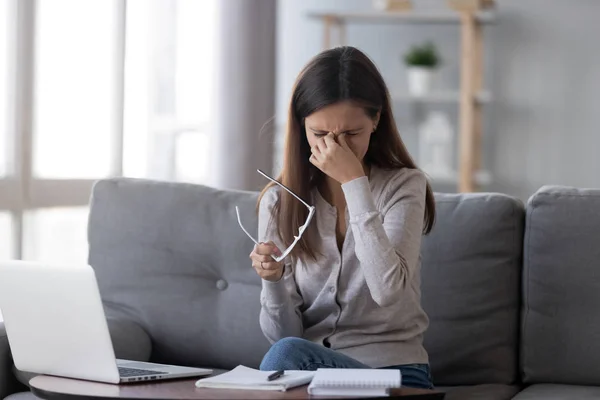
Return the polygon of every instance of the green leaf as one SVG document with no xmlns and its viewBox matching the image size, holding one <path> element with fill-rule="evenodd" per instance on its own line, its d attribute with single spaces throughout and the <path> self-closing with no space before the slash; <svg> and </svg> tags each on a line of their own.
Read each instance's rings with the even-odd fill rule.
<svg viewBox="0 0 600 400">
<path fill-rule="evenodd" d="M 403 56 L 405 63 L 409 66 L 423 67 L 430 68 L 435 68 L 441 64 L 441 58 L 437 51 L 436 47 L 433 42 L 429 41 L 420 45 L 413 45 Z"/>
</svg>

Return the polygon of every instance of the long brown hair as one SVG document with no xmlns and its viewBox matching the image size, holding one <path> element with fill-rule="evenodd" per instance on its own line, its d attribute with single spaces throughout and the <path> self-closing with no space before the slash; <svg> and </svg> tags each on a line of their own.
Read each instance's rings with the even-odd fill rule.
<svg viewBox="0 0 600 400">
<path fill-rule="evenodd" d="M 277 179 L 306 201 L 310 201 L 311 190 L 318 184 L 324 174 L 308 161 L 311 153 L 304 125 L 305 118 L 323 107 L 342 101 L 353 101 L 363 106 L 366 113 L 374 120 L 379 112 L 380 119 L 376 129 L 371 136 L 369 146 L 364 160 L 366 164 L 386 169 L 417 168 L 400 137 L 391 109 L 389 92 L 382 77 L 374 63 L 363 53 L 356 48 L 345 46 L 324 51 L 312 59 L 299 74 L 294 86 L 289 108 L 282 172 Z M 287 245 L 291 244 L 308 215 L 308 209 L 285 190 L 281 190 L 277 201 L 274 206 L 271 224 L 275 220 L 280 238 Z M 315 259 L 319 248 L 315 221 L 313 221 L 291 253 L 293 257 L 306 256 L 311 259 Z M 435 218 L 435 204 L 432 190 L 428 182 L 426 192 L 426 206 L 424 222 L 424 234 L 429 233 L 433 226 Z M 275 184 L 271 183 L 263 189 L 259 197 L 258 205 L 268 189 Z"/>
</svg>

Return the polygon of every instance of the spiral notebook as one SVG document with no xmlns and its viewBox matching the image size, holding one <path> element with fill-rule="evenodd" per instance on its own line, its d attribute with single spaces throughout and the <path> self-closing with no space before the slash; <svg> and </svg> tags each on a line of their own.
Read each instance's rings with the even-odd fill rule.
<svg viewBox="0 0 600 400">
<path fill-rule="evenodd" d="M 389 395 L 389 389 L 401 388 L 401 374 L 399 370 L 362 369 L 318 369 L 313 379 L 308 388 L 308 394 L 318 396 L 355 396 L 359 397 L 366 396 L 385 396 Z"/>
</svg>

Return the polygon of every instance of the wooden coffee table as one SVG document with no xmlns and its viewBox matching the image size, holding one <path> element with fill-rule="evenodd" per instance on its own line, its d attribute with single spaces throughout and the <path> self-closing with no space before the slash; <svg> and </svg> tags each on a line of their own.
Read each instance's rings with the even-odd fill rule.
<svg viewBox="0 0 600 400">
<path fill-rule="evenodd" d="M 147 383 L 145 382 L 117 385 L 100 383 L 41 375 L 31 379 L 29 383 L 33 394 L 43 399 L 54 400 L 80 400 L 87 399 L 91 400 L 108 399 L 170 399 L 174 400 L 193 399 L 258 399 L 281 400 L 316 398 L 308 395 L 306 386 L 299 387 L 285 392 L 235 390 L 195 388 L 196 379 L 186 379 Z M 442 400 L 445 393 L 422 389 L 402 388 L 393 391 L 391 398 L 399 397 L 405 400 L 413 399 L 418 400 Z"/>
</svg>

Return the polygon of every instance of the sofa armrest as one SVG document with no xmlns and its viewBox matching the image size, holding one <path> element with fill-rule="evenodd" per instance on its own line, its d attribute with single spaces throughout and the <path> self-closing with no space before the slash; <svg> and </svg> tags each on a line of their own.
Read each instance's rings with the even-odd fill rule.
<svg viewBox="0 0 600 400">
<path fill-rule="evenodd" d="M 12 371 L 12 359 L 9 345 L 4 323 L 0 321 L 0 399 L 3 399 L 9 395 L 21 389 L 22 389 Z"/>
<path fill-rule="evenodd" d="M 140 325 L 133 321 L 121 318 L 108 318 L 107 320 L 116 358 L 137 361 L 149 361 L 152 353 L 152 345 L 150 336 Z"/>
</svg>

